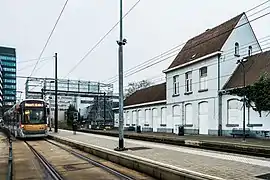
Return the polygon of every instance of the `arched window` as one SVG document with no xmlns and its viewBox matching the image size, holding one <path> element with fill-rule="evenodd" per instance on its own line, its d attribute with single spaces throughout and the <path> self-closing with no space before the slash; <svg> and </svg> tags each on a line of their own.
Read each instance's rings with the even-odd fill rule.
<svg viewBox="0 0 270 180">
<path fill-rule="evenodd" d="M 227 101 L 227 123 L 230 124 L 239 124 L 241 121 L 241 110 L 242 106 L 241 102 L 237 99 L 231 99 Z"/>
<path fill-rule="evenodd" d="M 252 46 L 249 46 L 248 49 L 248 56 L 251 56 L 252 54 Z"/>
<path fill-rule="evenodd" d="M 132 111 L 132 126 L 136 124 L 137 119 L 137 115 L 136 111 Z"/>
<path fill-rule="evenodd" d="M 237 41 L 235 44 L 235 56 L 239 56 L 239 43 Z"/>
<path fill-rule="evenodd" d="M 161 125 L 166 125 L 167 121 L 167 118 L 166 107 L 162 107 L 164 108 L 161 108 Z"/>
<path fill-rule="evenodd" d="M 173 117 L 180 117 L 180 106 L 178 105 L 174 105 L 173 108 Z"/>
<path fill-rule="evenodd" d="M 129 126 L 130 124 L 130 122 L 129 111 L 126 111 L 126 125 Z"/>
<path fill-rule="evenodd" d="M 148 125 L 149 125 L 150 120 L 151 118 L 150 109 L 146 109 L 145 112 L 145 123 L 143 124 Z"/>
<path fill-rule="evenodd" d="M 138 110 L 138 121 L 137 125 L 140 125 L 144 123 L 143 111 L 142 110 Z"/>
<path fill-rule="evenodd" d="M 158 116 L 158 112 L 156 108 L 153 108 L 152 111 L 152 120 L 153 124 L 157 124 L 158 122 L 157 123 Z"/>
<path fill-rule="evenodd" d="M 173 120 L 174 124 L 178 125 L 182 124 L 181 116 L 181 112 L 180 107 L 179 105 L 174 105 L 172 108 Z"/>
<path fill-rule="evenodd" d="M 186 126 L 188 124 L 193 124 L 192 117 L 193 119 L 193 113 L 192 104 L 186 104 L 185 107 L 185 122 Z"/>
</svg>

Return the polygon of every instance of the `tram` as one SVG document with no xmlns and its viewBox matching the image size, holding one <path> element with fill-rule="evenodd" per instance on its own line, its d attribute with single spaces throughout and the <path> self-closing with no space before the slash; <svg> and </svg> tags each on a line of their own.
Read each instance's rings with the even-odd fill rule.
<svg viewBox="0 0 270 180">
<path fill-rule="evenodd" d="M 10 109 L 4 113 L 4 124 L 5 128 L 9 129 L 12 134 L 16 137 L 23 138 L 41 137 L 45 137 L 48 135 L 47 126 L 47 112 L 48 110 L 46 102 L 44 100 L 34 99 L 27 99 L 17 103 Z"/>
</svg>

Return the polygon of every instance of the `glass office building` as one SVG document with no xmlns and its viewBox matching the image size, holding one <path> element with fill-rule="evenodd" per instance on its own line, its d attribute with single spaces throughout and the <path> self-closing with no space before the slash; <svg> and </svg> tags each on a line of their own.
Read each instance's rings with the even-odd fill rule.
<svg viewBox="0 0 270 180">
<path fill-rule="evenodd" d="M 4 47 L 0 47 L 0 63 L 1 69 L 0 67 L 1 75 L 0 81 L 1 83 L 0 87 L 1 103 L 4 108 L 4 111 L 12 106 L 16 103 L 16 52 L 15 48 Z"/>
</svg>

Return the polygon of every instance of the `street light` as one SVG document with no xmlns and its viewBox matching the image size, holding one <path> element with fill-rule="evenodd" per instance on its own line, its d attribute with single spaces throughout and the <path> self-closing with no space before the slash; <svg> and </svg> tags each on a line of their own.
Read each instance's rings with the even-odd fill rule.
<svg viewBox="0 0 270 180">
<path fill-rule="evenodd" d="M 51 96 L 51 83 L 54 83 L 54 81 L 50 81 L 49 84 L 50 82 L 50 88 L 49 101 L 49 112 L 50 110 L 49 119 L 49 124 L 50 122 L 49 130 L 51 133 L 52 129 L 51 131 L 52 123 L 51 110 L 51 101 L 52 97 Z"/>
<path fill-rule="evenodd" d="M 245 130 L 245 123 L 246 125 L 245 120 L 245 113 L 246 101 L 246 97 L 245 90 L 242 92 L 244 92 L 243 103 L 243 141 L 245 141 L 245 135 L 246 137 Z M 242 65 L 243 77 L 243 88 L 244 90 L 246 86 L 245 81 L 245 67 L 244 63 L 247 62 L 247 59 L 243 58 L 244 59 L 237 60 L 236 64 L 240 64 Z"/>
</svg>

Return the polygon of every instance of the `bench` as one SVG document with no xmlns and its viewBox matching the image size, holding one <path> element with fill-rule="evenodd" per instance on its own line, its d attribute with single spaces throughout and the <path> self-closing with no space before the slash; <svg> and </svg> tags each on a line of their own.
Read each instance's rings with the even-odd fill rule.
<svg viewBox="0 0 270 180">
<path fill-rule="evenodd" d="M 269 138 L 270 136 L 270 131 L 262 131 L 264 135 L 265 138 Z"/>
<path fill-rule="evenodd" d="M 239 128 L 233 128 L 232 131 L 231 135 L 234 137 L 237 136 L 243 136 L 243 129 L 241 128 L 237 129 Z M 251 134 L 251 132 L 249 128 L 246 128 L 245 131 L 245 137 L 252 135 Z"/>
<path fill-rule="evenodd" d="M 129 126 L 127 130 L 130 131 L 135 131 L 135 127 L 131 126 Z"/>
</svg>

